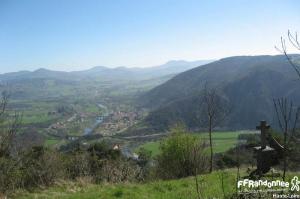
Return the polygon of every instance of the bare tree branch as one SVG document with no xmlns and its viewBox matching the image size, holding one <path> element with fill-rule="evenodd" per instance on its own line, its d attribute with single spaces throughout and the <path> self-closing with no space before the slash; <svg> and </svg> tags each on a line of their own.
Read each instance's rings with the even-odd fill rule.
<svg viewBox="0 0 300 199">
<path fill-rule="evenodd" d="M 287 102 L 289 101 L 285 98 L 275 100 L 274 98 L 273 100 L 276 114 L 278 122 L 280 128 L 283 133 L 284 138 L 283 151 L 283 157 L 284 161 L 283 170 L 283 179 L 284 181 L 285 177 L 287 166 L 287 149 L 289 145 L 296 130 L 296 127 L 298 123 L 300 108 L 298 107 L 296 111 L 297 112 L 293 111 L 294 107 L 292 102 Z"/>
<path fill-rule="evenodd" d="M 293 68 L 296 72 L 299 77 L 300 77 L 300 66 L 293 62 L 292 58 L 288 55 L 285 39 L 282 36 L 281 39 L 281 48 L 278 48 L 276 45 L 275 48 L 276 50 L 285 55 L 285 56 L 289 63 Z M 296 32 L 294 37 L 288 30 L 288 37 L 289 41 L 296 49 L 300 50 L 300 44 L 298 40 L 297 32 Z"/>
<path fill-rule="evenodd" d="M 6 108 L 8 103 L 9 95 L 5 90 L 3 93 L 2 91 L 2 96 L 0 104 L 0 117 L 3 116 L 4 112 L 5 114 Z"/>
<path fill-rule="evenodd" d="M 209 171 L 212 172 L 213 166 L 213 157 L 212 136 L 212 130 L 218 125 L 225 119 L 229 112 L 229 109 L 227 105 L 219 94 L 215 88 L 209 88 L 207 84 L 207 82 L 204 86 L 202 98 L 202 112 L 204 120 L 202 123 L 206 123 L 205 124 L 208 129 L 209 136 L 210 152 L 210 167 Z"/>
<path fill-rule="evenodd" d="M 300 50 L 300 42 L 298 40 L 298 36 L 296 31 L 294 36 L 293 36 L 290 31 L 289 29 L 288 31 L 288 38 L 290 42 L 296 49 Z"/>
</svg>

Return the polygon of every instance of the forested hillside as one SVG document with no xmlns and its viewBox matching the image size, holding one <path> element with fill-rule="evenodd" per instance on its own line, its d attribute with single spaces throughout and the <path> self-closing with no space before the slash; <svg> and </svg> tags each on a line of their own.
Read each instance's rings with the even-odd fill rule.
<svg viewBox="0 0 300 199">
<path fill-rule="evenodd" d="M 280 56 L 242 56 L 225 58 L 215 62 L 181 73 L 165 83 L 151 90 L 140 98 L 141 103 L 153 110 L 145 120 L 148 125 L 155 129 L 160 130 L 166 129 L 176 123 L 181 122 L 185 123 L 189 128 L 197 128 L 201 125 L 199 122 L 200 95 L 205 85 L 217 89 L 220 94 L 230 103 L 231 110 L 226 119 L 220 126 L 224 128 L 237 129 L 242 129 L 253 128 L 258 120 L 266 120 L 271 122 L 275 120 L 274 114 L 273 99 L 276 98 L 286 97 L 292 100 L 296 103 L 300 101 L 300 87 L 299 80 L 293 69 L 289 64 L 285 57 Z M 296 54 L 293 59 L 299 58 Z"/>
</svg>

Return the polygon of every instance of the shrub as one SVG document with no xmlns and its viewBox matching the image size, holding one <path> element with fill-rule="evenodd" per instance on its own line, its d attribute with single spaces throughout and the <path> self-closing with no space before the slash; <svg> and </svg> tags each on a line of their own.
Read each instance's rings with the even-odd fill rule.
<svg viewBox="0 0 300 199">
<path fill-rule="evenodd" d="M 22 183 L 21 178 L 22 180 L 22 174 L 20 169 L 19 168 L 15 159 L 2 157 L 1 159 L 0 157 L 0 194 L 3 193 L 5 193 L 18 187 L 20 187 L 20 186 Z"/>
<path fill-rule="evenodd" d="M 31 189 L 35 187 L 44 186 L 48 186 L 54 183 L 55 180 L 59 178 L 64 178 L 65 176 L 64 168 L 62 162 L 62 156 L 58 153 L 54 151 L 46 149 L 40 146 L 38 147 L 34 147 L 29 150 L 25 151 L 17 156 L 5 157 L 0 158 L 0 192 L 4 193 L 12 191 L 16 189 L 21 188 Z"/>
<path fill-rule="evenodd" d="M 101 170 L 101 181 L 116 183 L 131 181 L 129 182 L 136 181 L 140 173 L 140 167 L 137 166 L 133 161 L 120 159 L 118 160 L 105 160 L 103 164 L 103 166 Z"/>
<path fill-rule="evenodd" d="M 65 155 L 65 166 L 67 173 L 68 177 L 72 179 L 76 179 L 78 177 L 84 177 L 89 175 L 90 173 L 89 155 L 86 151 L 82 150 L 77 150 L 79 151 L 74 151 Z"/>
<path fill-rule="evenodd" d="M 180 178 L 197 174 L 202 173 L 207 170 L 207 153 L 205 149 L 205 144 L 199 138 L 188 133 L 185 129 L 181 127 L 173 128 L 170 136 L 162 141 L 160 145 L 161 153 L 157 158 L 157 168 L 156 170 L 158 177 L 165 179 Z"/>
<path fill-rule="evenodd" d="M 47 186 L 52 184 L 58 178 L 63 178 L 65 174 L 63 170 L 62 160 L 60 154 L 54 151 L 45 148 L 41 146 L 34 147 L 23 155 L 21 164 L 20 165 L 20 169 L 22 172 L 22 179 L 23 187 L 27 188 L 31 188 L 39 186 Z"/>
</svg>

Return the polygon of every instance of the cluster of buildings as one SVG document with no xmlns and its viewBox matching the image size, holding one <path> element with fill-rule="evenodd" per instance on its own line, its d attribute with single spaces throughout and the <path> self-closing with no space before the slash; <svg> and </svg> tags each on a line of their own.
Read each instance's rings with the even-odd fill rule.
<svg viewBox="0 0 300 199">
<path fill-rule="evenodd" d="M 54 130 L 61 129 L 66 127 L 65 123 L 61 122 L 57 122 L 55 123 L 50 125 L 48 129 L 53 129 Z"/>
<path fill-rule="evenodd" d="M 109 132 L 117 132 L 128 127 L 138 123 L 136 122 L 142 118 L 142 114 L 139 112 L 133 112 L 135 111 L 130 112 L 116 111 L 107 116 L 105 119 L 105 120 L 101 125 L 101 129 L 104 134 L 108 133 Z"/>
</svg>

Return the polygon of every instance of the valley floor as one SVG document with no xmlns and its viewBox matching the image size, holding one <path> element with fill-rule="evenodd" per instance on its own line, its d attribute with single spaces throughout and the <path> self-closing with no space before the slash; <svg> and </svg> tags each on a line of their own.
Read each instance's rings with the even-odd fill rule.
<svg viewBox="0 0 300 199">
<path fill-rule="evenodd" d="M 222 153 L 236 146 L 236 144 L 240 141 L 244 141 L 238 139 L 239 135 L 244 134 L 255 134 L 259 133 L 257 131 L 245 130 L 241 130 L 239 131 L 230 131 L 214 132 L 212 133 L 213 143 L 213 149 L 215 153 Z M 156 140 L 158 141 L 154 141 L 146 142 L 135 149 L 136 152 L 142 147 L 149 151 L 151 151 L 153 157 L 159 154 L 160 154 L 160 144 L 161 140 Z M 208 142 L 209 137 L 209 134 L 205 132 L 201 132 L 203 133 L 194 133 L 194 135 L 196 135 L 203 140 Z"/>
</svg>

